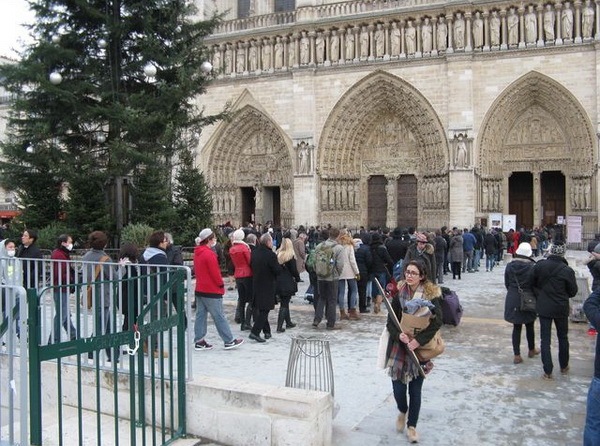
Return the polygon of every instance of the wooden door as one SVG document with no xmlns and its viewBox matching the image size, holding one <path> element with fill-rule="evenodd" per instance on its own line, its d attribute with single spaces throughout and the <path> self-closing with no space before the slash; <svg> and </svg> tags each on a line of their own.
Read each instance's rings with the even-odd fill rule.
<svg viewBox="0 0 600 446">
<path fill-rule="evenodd" d="M 533 176 L 531 172 L 514 172 L 509 179 L 509 214 L 516 214 L 516 226 L 519 227 L 523 226 L 529 228 L 533 228 Z"/>
<path fill-rule="evenodd" d="M 383 227 L 386 225 L 387 211 L 387 202 L 386 187 L 387 181 L 384 176 L 379 175 L 370 177 L 368 181 L 368 227 Z"/>
<path fill-rule="evenodd" d="M 414 175 L 401 175 L 397 181 L 397 227 L 406 228 L 412 227 L 417 228 L 418 213 L 417 180 Z"/>
<path fill-rule="evenodd" d="M 565 198 L 565 177 L 561 172 L 555 171 L 548 171 L 541 174 L 541 200 L 543 212 L 542 219 L 543 224 L 556 224 L 557 216 L 565 216 L 566 209 Z"/>
</svg>

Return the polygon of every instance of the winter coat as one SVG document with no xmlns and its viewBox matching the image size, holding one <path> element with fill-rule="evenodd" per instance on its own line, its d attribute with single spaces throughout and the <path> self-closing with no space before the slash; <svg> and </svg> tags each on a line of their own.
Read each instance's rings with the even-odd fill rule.
<svg viewBox="0 0 600 446">
<path fill-rule="evenodd" d="M 332 272 L 329 277 L 319 277 L 318 280 L 321 281 L 337 281 L 344 267 L 344 263 L 343 248 L 337 241 L 330 238 L 319 244 L 315 249 L 318 251 L 327 247 L 331 246 L 333 251 L 334 267 Z"/>
<path fill-rule="evenodd" d="M 251 258 L 251 254 L 250 249 L 247 244 L 243 243 L 233 243 L 233 245 L 229 251 L 229 255 L 233 263 L 234 267 L 234 277 L 237 279 L 252 276 L 252 270 L 250 264 Z"/>
<path fill-rule="evenodd" d="M 551 318 L 566 318 L 569 314 L 569 298 L 574 297 L 577 293 L 578 289 L 575 276 L 573 269 L 569 267 L 567 262 L 563 257 L 555 255 L 551 255 L 545 260 L 541 261 L 536 264 L 533 270 L 533 289 L 537 299 L 536 309 L 539 316 Z"/>
<path fill-rule="evenodd" d="M 296 238 L 293 242 L 293 249 L 294 247 L 296 265 L 298 273 L 300 274 L 306 271 L 305 263 L 307 255 L 305 241 L 301 238 Z"/>
<path fill-rule="evenodd" d="M 477 241 L 475 237 L 472 233 L 468 232 L 465 232 L 462 237 L 463 239 L 463 249 L 466 253 L 467 252 L 473 251 Z"/>
<path fill-rule="evenodd" d="M 282 272 L 277 276 L 276 283 L 276 292 L 278 296 L 289 297 L 295 295 L 298 290 L 297 283 L 301 280 L 296 265 L 296 260 L 293 258 L 280 266 Z"/>
<path fill-rule="evenodd" d="M 435 259 L 436 265 L 444 263 L 445 259 L 445 254 L 447 250 L 447 244 L 445 238 L 440 235 L 435 238 L 434 242 L 435 246 Z"/>
<path fill-rule="evenodd" d="M 98 270 L 98 274 L 96 277 L 96 264 L 85 264 L 85 270 L 84 281 L 91 285 L 94 282 L 98 282 L 94 287 L 94 296 L 98 299 L 102 299 L 98 304 L 104 308 L 108 308 L 110 305 L 112 290 L 112 285 L 110 281 L 115 279 L 115 267 L 109 264 L 111 261 L 110 257 L 102 250 L 91 249 L 85 253 L 81 260 L 85 262 L 101 262 L 104 257 L 104 265 Z"/>
<path fill-rule="evenodd" d="M 379 242 L 375 242 L 371 244 L 371 250 L 373 261 L 371 271 L 371 273 L 380 273 L 387 272 L 388 274 L 392 274 L 394 263 L 389 253 L 384 245 Z"/>
<path fill-rule="evenodd" d="M 524 312 L 520 310 L 521 298 L 518 289 L 517 281 L 521 288 L 531 290 L 532 288 L 532 273 L 535 261 L 528 257 L 515 255 L 512 261 L 506 267 L 504 277 L 504 282 L 507 292 L 505 300 L 504 319 L 513 324 L 527 324 L 534 321 L 537 317 L 535 312 Z"/>
<path fill-rule="evenodd" d="M 463 262 L 464 257 L 463 244 L 463 239 L 461 235 L 454 235 L 451 239 L 449 248 L 450 260 L 452 262 Z"/>
<path fill-rule="evenodd" d="M 52 262 L 52 279 L 53 277 L 52 285 L 56 286 L 61 285 L 66 285 L 75 282 L 74 271 L 70 264 L 67 262 Z M 51 260 L 62 260 L 67 261 L 71 260 L 69 251 L 62 246 L 52 251 L 51 256 Z"/>
<path fill-rule="evenodd" d="M 600 327 L 600 287 L 591 294 L 585 302 L 583 306 L 584 311 L 586 316 L 591 324 L 595 327 Z M 594 377 L 600 379 L 600 342 L 596 342 L 595 352 L 594 371 Z"/>
<path fill-rule="evenodd" d="M 34 243 L 28 246 L 21 245 L 16 253 L 16 257 L 22 259 L 23 283 L 25 288 L 37 286 L 37 282 L 42 272 L 41 262 L 32 261 L 27 259 L 43 259 L 43 254 L 39 247 Z M 38 277 L 35 276 L 36 264 L 37 263 Z"/>
<path fill-rule="evenodd" d="M 394 264 L 405 257 L 408 245 L 401 237 L 393 237 L 386 242 L 385 245 L 391 257 Z"/>
<path fill-rule="evenodd" d="M 426 243 L 423 251 L 419 251 L 417 248 L 416 242 L 409 247 L 404 260 L 404 265 L 406 265 L 409 261 L 414 260 L 422 260 L 425 264 L 427 273 L 427 277 L 430 282 L 436 283 L 436 263 L 434 255 L 434 247 L 430 243 Z"/>
<path fill-rule="evenodd" d="M 593 291 L 600 287 L 600 260 L 598 259 L 592 259 L 591 261 L 587 263 L 587 266 L 591 274 L 593 279 L 592 284 L 592 291 Z"/>
<path fill-rule="evenodd" d="M 276 254 L 266 246 L 261 244 L 252 251 L 251 262 L 251 266 L 253 273 L 253 288 L 254 292 L 253 301 L 253 308 L 260 310 L 269 310 L 273 309 L 275 304 L 276 284 L 277 277 L 282 271 L 282 266 L 278 263 Z"/>
<path fill-rule="evenodd" d="M 360 276 L 367 277 L 371 272 L 372 268 L 373 258 L 370 246 L 365 244 L 361 244 L 355 251 L 355 257 L 359 272 Z"/>
<path fill-rule="evenodd" d="M 354 279 L 359 272 L 359 269 L 356 261 L 354 247 L 353 245 L 342 245 L 344 249 L 343 249 L 342 253 L 343 259 L 343 267 L 339 279 L 340 280 Z"/>
<path fill-rule="evenodd" d="M 496 254 L 498 250 L 498 242 L 494 234 L 489 233 L 485 235 L 484 242 L 484 248 L 486 256 L 491 256 Z"/>
<path fill-rule="evenodd" d="M 194 253 L 194 268 L 196 280 L 195 292 L 205 297 L 221 298 L 224 293 L 224 285 L 218 260 L 217 255 L 207 244 L 196 246 Z"/>
</svg>

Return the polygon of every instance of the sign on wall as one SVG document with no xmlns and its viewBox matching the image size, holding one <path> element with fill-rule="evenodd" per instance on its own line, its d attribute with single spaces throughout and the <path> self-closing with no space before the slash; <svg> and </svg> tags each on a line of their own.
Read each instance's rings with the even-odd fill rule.
<svg viewBox="0 0 600 446">
<path fill-rule="evenodd" d="M 490 228 L 501 228 L 503 223 L 502 218 L 503 220 L 503 214 L 499 213 L 490 213 L 489 216 L 488 223 Z"/>
<path fill-rule="evenodd" d="M 567 243 L 581 243 L 582 239 L 582 216 L 567 216 L 566 220 L 567 228 Z"/>
<path fill-rule="evenodd" d="M 506 214 L 502 216 L 502 228 L 505 233 L 511 229 L 516 230 L 516 215 L 514 214 Z"/>
</svg>

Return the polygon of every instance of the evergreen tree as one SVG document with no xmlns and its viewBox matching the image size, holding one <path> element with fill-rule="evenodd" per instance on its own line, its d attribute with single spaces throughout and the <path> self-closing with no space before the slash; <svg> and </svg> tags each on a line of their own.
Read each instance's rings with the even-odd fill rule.
<svg viewBox="0 0 600 446">
<path fill-rule="evenodd" d="M 211 216 L 212 206 L 212 198 L 203 174 L 194 165 L 194 158 L 191 150 L 183 150 L 179 155 L 179 167 L 173 187 L 174 193 L 174 204 L 177 215 L 175 232 L 177 232 L 181 238 L 181 243 L 188 246 L 193 246 L 195 238 L 201 229 L 212 226 Z"/>
<path fill-rule="evenodd" d="M 134 176 L 132 191 L 134 205 L 133 214 L 133 223 L 139 223 L 148 225 L 155 228 L 171 231 L 176 217 L 176 213 L 173 207 L 172 194 L 169 185 L 168 169 L 166 163 L 156 160 L 155 162 L 139 167 Z"/>
<path fill-rule="evenodd" d="M 189 19 L 195 13 L 193 2 L 186 0 L 44 0 L 28 2 L 38 18 L 30 30 L 36 41 L 23 52 L 21 62 L 0 66 L 1 84 L 16 97 L 9 116 L 8 139 L 2 145 L 4 161 L 0 163 L 0 185 L 17 192 L 24 211 L 23 220 L 39 227 L 44 226 L 66 210 L 69 221 L 82 230 L 113 227 L 118 231 L 124 222 L 108 223 L 106 210 L 113 207 L 113 203 L 101 203 L 111 195 L 102 190 L 116 178 L 127 176 L 134 172 L 151 173 L 141 166 L 150 166 L 158 159 L 173 159 L 180 148 L 174 136 L 184 131 L 199 132 L 203 126 L 221 119 L 223 115 L 205 116 L 194 105 L 194 98 L 203 93 L 209 78 L 200 68 L 210 55 L 202 40 L 211 33 L 219 18 L 199 22 Z M 157 208 L 162 208 L 170 192 L 165 195 L 145 194 L 149 200 L 155 199 Z M 144 184 L 151 186 L 152 182 L 142 182 L 136 185 L 138 197 Z M 145 204 L 134 208 L 142 211 L 152 207 Z M 171 170 L 161 172 L 168 179 Z M 133 216 L 138 221 L 148 216 Z"/>
</svg>

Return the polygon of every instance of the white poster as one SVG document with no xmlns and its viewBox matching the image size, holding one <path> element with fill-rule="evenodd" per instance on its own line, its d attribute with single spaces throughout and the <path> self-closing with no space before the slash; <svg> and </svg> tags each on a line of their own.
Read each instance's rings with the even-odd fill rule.
<svg viewBox="0 0 600 446">
<path fill-rule="evenodd" d="M 503 215 L 500 213 L 490 213 L 489 215 L 488 222 L 488 226 L 491 228 L 501 228 L 502 226 L 502 221 Z"/>
<path fill-rule="evenodd" d="M 511 229 L 516 230 L 516 215 L 512 214 L 506 214 L 502 216 L 502 229 L 505 233 Z"/>
<path fill-rule="evenodd" d="M 567 216 L 566 222 L 567 226 L 567 243 L 582 243 L 582 216 Z"/>
</svg>

